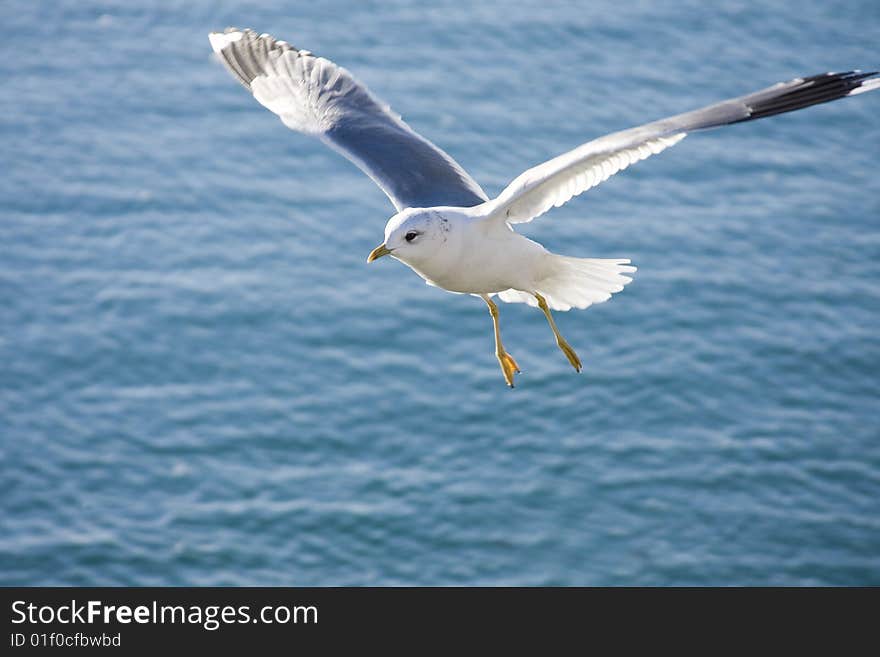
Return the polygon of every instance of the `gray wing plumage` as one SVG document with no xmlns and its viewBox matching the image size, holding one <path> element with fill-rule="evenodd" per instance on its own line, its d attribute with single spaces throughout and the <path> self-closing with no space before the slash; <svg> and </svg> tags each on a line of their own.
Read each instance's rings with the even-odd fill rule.
<svg viewBox="0 0 880 657">
<path fill-rule="evenodd" d="M 526 171 L 515 179 L 492 203 L 489 215 L 514 223 L 527 222 L 595 186 L 634 163 L 678 143 L 690 132 L 753 120 L 799 109 L 880 88 L 880 78 L 872 78 L 877 74 L 852 71 L 844 73 L 828 73 L 784 82 L 751 94 L 598 138 Z"/>
<path fill-rule="evenodd" d="M 291 129 L 316 136 L 349 159 L 373 179 L 391 200 L 398 211 L 408 207 L 430 207 L 443 205 L 469 207 L 487 201 L 485 193 L 458 163 L 442 150 L 415 132 L 346 70 L 327 60 L 265 34 L 259 35 L 252 31 L 227 28 L 225 32 L 210 34 L 211 45 L 228 69 L 262 104 L 279 117 Z"/>
</svg>

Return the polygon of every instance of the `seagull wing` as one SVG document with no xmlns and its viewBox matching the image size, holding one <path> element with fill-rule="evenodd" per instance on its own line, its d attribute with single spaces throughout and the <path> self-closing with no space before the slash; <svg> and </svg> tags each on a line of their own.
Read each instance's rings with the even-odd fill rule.
<svg viewBox="0 0 880 657">
<path fill-rule="evenodd" d="M 690 132 L 763 118 L 879 88 L 880 78 L 867 79 L 877 74 L 852 71 L 844 73 L 828 73 L 777 84 L 764 90 L 599 138 L 524 172 L 505 188 L 487 207 L 488 215 L 500 218 L 512 223 L 528 222 L 604 181 L 614 174 L 636 162 L 658 153 L 679 142 Z"/>
<path fill-rule="evenodd" d="M 231 73 L 248 89 L 261 104 L 280 117 L 284 124 L 295 131 L 315 135 L 354 163 L 377 183 L 399 211 L 407 207 L 430 207 L 444 205 L 468 207 L 485 202 L 488 198 L 478 184 L 449 155 L 415 132 L 346 70 L 327 60 L 265 34 L 259 35 L 253 31 L 228 28 L 223 33 L 210 33 L 210 44 Z"/>
</svg>

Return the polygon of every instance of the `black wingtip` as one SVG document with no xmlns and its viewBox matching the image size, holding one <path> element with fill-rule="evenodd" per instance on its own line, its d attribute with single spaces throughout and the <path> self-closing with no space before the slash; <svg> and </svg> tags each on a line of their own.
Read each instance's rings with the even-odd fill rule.
<svg viewBox="0 0 880 657">
<path fill-rule="evenodd" d="M 763 99 L 750 106 L 750 115 L 743 120 L 747 121 L 792 111 L 818 104 L 828 102 L 850 95 L 872 77 L 877 75 L 879 71 L 865 72 L 856 70 L 844 72 L 831 72 L 803 78 L 799 84 L 786 90 L 781 90 L 779 95 Z"/>
</svg>

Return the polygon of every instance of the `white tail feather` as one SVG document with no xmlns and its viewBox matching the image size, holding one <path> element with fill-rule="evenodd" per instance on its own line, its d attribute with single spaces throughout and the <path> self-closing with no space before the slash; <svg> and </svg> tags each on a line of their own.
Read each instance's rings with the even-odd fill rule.
<svg viewBox="0 0 880 657">
<path fill-rule="evenodd" d="M 545 297 L 550 307 L 555 310 L 566 311 L 575 308 L 583 309 L 595 303 L 603 302 L 609 299 L 613 293 L 620 292 L 632 279 L 628 274 L 636 271 L 636 267 L 630 265 L 629 259 L 604 259 L 576 258 L 551 254 L 546 275 L 537 282 L 534 291 Z M 512 289 L 499 293 L 499 298 L 503 301 L 513 303 L 526 303 L 532 306 L 537 306 L 537 299 L 529 292 Z"/>
</svg>

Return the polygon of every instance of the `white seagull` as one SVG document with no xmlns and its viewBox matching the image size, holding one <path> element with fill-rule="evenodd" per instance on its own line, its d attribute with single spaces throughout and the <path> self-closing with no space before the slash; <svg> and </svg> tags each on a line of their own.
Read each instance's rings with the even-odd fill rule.
<svg viewBox="0 0 880 657">
<path fill-rule="evenodd" d="M 691 132 L 772 116 L 880 88 L 877 72 L 828 73 L 786 81 L 750 94 L 595 139 L 520 174 L 493 200 L 451 156 L 418 134 L 344 68 L 268 35 L 229 27 L 223 33 L 210 33 L 210 44 L 231 73 L 268 109 L 279 116 L 289 129 L 316 136 L 357 165 L 386 193 L 398 212 L 387 221 L 384 242 L 369 254 L 368 263 L 387 254 L 406 264 L 430 284 L 452 292 L 479 295 L 488 306 L 493 321 L 496 353 L 506 383 L 512 387 L 520 366 L 503 347 L 494 295 L 506 302 L 524 302 L 542 309 L 561 349 L 577 372 L 582 363 L 556 326 L 550 310 L 584 309 L 622 290 L 635 270 L 626 259 L 575 258 L 551 253 L 541 245 L 514 232 L 512 224 L 528 222 L 602 182 L 632 164 L 678 143 Z"/>
</svg>

